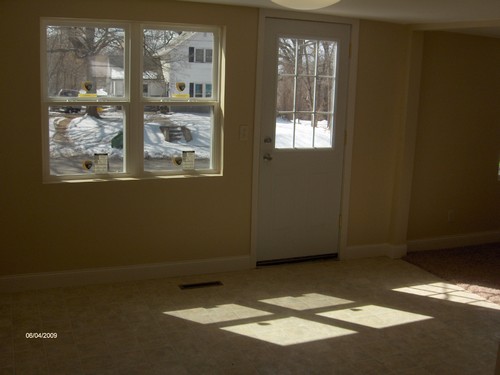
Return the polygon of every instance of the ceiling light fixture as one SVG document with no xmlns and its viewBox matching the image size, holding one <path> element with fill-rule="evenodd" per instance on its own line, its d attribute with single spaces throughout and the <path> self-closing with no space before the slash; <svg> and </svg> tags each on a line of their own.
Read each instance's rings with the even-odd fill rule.
<svg viewBox="0 0 500 375">
<path fill-rule="evenodd" d="M 341 0 L 270 0 L 273 2 L 284 7 L 299 10 L 313 10 L 323 8 L 337 3 Z"/>
</svg>

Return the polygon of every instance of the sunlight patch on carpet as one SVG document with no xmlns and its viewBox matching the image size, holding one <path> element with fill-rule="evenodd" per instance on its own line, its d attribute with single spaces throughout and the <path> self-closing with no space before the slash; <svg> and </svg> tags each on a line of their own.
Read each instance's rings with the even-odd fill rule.
<svg viewBox="0 0 500 375">
<path fill-rule="evenodd" d="M 372 328 L 379 329 L 402 325 L 430 319 L 433 319 L 433 317 L 385 307 L 374 305 L 367 305 L 359 307 L 321 313 L 317 314 L 321 316 L 360 325 Z"/>
<path fill-rule="evenodd" d="M 357 333 L 358 332 L 342 328 L 294 317 L 285 318 L 238 325 L 222 328 L 223 330 L 242 335 L 281 346 L 286 346 L 299 344 L 349 335 Z"/>
<path fill-rule="evenodd" d="M 495 309 L 500 309 L 499 305 L 492 303 L 477 295 L 466 291 L 462 288 L 456 285 L 442 282 L 439 283 L 423 284 L 393 289 L 393 291 L 405 293 L 453 302 Z"/>
<path fill-rule="evenodd" d="M 331 307 L 339 305 L 352 303 L 353 301 L 321 294 L 317 293 L 308 293 L 297 297 L 291 296 L 275 298 L 260 300 L 262 302 L 286 308 L 292 309 L 297 311 L 301 311 L 318 308 Z"/>
<path fill-rule="evenodd" d="M 271 313 L 235 304 L 225 304 L 207 308 L 201 307 L 183 310 L 169 311 L 164 312 L 164 314 L 202 324 L 211 324 L 258 317 L 272 315 Z"/>
</svg>

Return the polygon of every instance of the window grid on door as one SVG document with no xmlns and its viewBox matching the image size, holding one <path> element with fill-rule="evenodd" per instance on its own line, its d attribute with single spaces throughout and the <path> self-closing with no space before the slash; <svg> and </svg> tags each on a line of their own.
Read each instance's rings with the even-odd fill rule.
<svg viewBox="0 0 500 375">
<path fill-rule="evenodd" d="M 301 39 L 286 37 L 278 37 L 277 85 L 276 98 L 276 119 L 275 149 L 297 149 L 332 148 L 334 143 L 335 88 L 336 84 L 337 56 L 337 42 L 317 39 Z"/>
</svg>

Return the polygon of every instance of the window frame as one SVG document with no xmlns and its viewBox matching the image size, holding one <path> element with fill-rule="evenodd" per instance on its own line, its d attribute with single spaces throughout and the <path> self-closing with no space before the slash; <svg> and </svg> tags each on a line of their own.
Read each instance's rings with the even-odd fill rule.
<svg viewBox="0 0 500 375">
<path fill-rule="evenodd" d="M 222 101 L 220 95 L 220 85 L 223 80 L 221 63 L 223 30 L 222 26 L 212 25 L 140 22 L 134 21 L 114 21 L 93 19 L 51 18 L 40 18 L 40 51 L 42 146 L 42 158 L 43 182 L 88 181 L 104 181 L 192 176 L 222 176 Z M 67 101 L 48 94 L 47 37 L 47 26 L 66 26 L 119 27 L 124 29 L 124 97 L 72 98 L 70 102 L 74 103 L 121 106 L 123 111 L 123 131 L 124 135 L 123 172 L 110 172 L 106 174 L 73 174 L 53 175 L 50 170 L 49 107 L 69 103 Z M 212 66 L 212 96 L 191 98 L 151 97 L 144 93 L 143 60 L 144 30 L 152 28 L 170 30 L 213 33 Z M 212 116 L 211 153 L 209 168 L 190 170 L 170 170 L 148 171 L 144 169 L 144 107 L 149 105 L 177 106 L 195 106 L 210 107 Z"/>
</svg>

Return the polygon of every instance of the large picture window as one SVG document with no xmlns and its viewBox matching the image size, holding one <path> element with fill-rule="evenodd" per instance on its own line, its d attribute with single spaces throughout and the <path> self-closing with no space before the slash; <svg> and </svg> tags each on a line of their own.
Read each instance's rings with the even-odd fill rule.
<svg viewBox="0 0 500 375">
<path fill-rule="evenodd" d="M 50 180 L 92 178 L 97 174 L 101 178 L 123 176 L 141 177 L 201 173 L 219 173 L 221 136 L 219 89 L 220 76 L 219 67 L 219 28 L 194 25 L 151 25 L 119 22 L 115 23 L 50 19 L 42 21 L 42 97 L 44 145 L 44 176 Z M 203 64 L 189 64 L 194 49 L 196 61 L 199 50 L 203 52 Z"/>
</svg>

